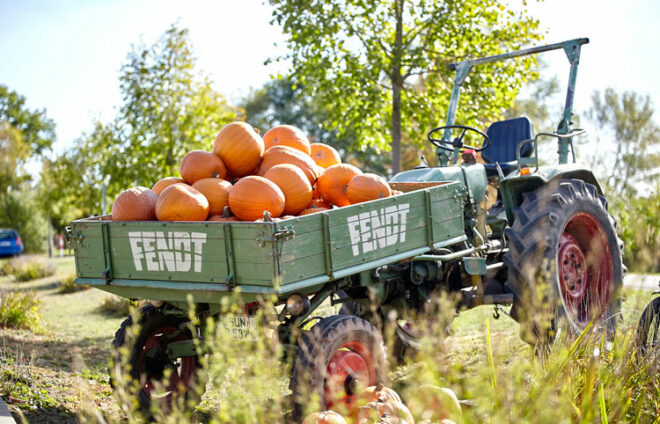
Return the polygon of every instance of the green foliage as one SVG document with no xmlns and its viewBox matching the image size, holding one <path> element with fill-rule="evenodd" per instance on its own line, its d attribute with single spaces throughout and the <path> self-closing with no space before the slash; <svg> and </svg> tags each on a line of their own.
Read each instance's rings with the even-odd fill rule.
<svg viewBox="0 0 660 424">
<path fill-rule="evenodd" d="M 130 300 L 128 299 L 113 295 L 110 295 L 103 299 L 101 303 L 98 308 L 98 311 L 111 316 L 115 316 L 120 317 L 129 315 L 131 308 L 132 304 Z"/>
<path fill-rule="evenodd" d="M 26 101 L 24 97 L 16 92 L 10 90 L 5 85 L 0 85 L 0 122 L 4 122 L 20 134 L 20 138 L 28 145 L 31 153 L 42 154 L 50 148 L 55 140 L 55 125 L 53 121 L 46 116 L 45 110 L 36 110 L 32 111 L 26 108 Z M 24 160 L 26 156 L 20 158 Z"/>
<path fill-rule="evenodd" d="M 55 267 L 51 262 L 45 261 L 37 257 L 21 256 L 10 260 L 3 265 L 3 272 L 7 275 L 12 275 L 16 281 L 24 282 L 53 275 L 55 272 Z"/>
<path fill-rule="evenodd" d="M 293 125 L 304 131 L 309 137 L 311 142 L 329 144 L 338 150 L 344 162 L 352 163 L 367 172 L 373 172 L 383 175 L 387 174 L 387 168 L 391 162 L 382 156 L 378 148 L 366 145 L 354 147 L 355 135 L 353 130 L 348 130 L 340 135 L 338 131 L 327 125 L 329 121 L 328 111 L 324 107 L 319 100 L 309 95 L 303 86 L 293 84 L 289 78 L 280 77 L 272 80 L 263 85 L 260 89 L 254 90 L 243 100 L 240 106 L 244 113 L 245 121 L 259 129 L 262 133 L 275 126 L 285 124 Z"/>
<path fill-rule="evenodd" d="M 82 136 L 73 148 L 44 166 L 42 191 L 47 202 L 53 207 L 56 221 L 63 224 L 70 219 L 71 210 L 77 217 L 101 213 L 101 187 L 107 177 L 108 198 L 112 199 L 121 191 L 136 185 L 151 187 L 159 178 L 176 175 L 180 161 L 187 152 L 194 149 L 210 150 L 215 136 L 223 125 L 236 119 L 237 111 L 228 105 L 226 99 L 212 88 L 209 80 L 195 72 L 195 62 L 187 30 L 171 26 L 153 46 L 140 45 L 132 49 L 121 69 L 120 84 L 122 103 L 115 119 L 109 123 L 97 122 L 91 132 Z"/>
<path fill-rule="evenodd" d="M 618 220 L 618 232 L 624 244 L 624 252 L 623 259 L 629 270 L 633 272 L 660 272 L 660 262 L 657 255 L 660 250 L 660 186 L 655 191 L 647 197 L 624 197 L 615 195 L 610 199 L 611 211 Z"/>
<path fill-rule="evenodd" d="M 39 331 L 41 316 L 39 309 L 40 302 L 37 298 L 36 293 L 29 291 L 17 292 L 2 290 L 0 293 L 0 327 L 7 327 L 27 329 L 34 331 Z"/>
<path fill-rule="evenodd" d="M 592 98 L 593 105 L 590 111 L 590 119 L 598 130 L 598 141 L 601 145 L 600 152 L 608 150 L 603 144 L 608 143 L 613 143 L 615 152 L 613 157 L 596 156 L 595 161 L 600 162 L 608 171 L 607 185 L 618 194 L 627 196 L 639 194 L 644 195 L 648 188 L 653 189 L 660 175 L 660 128 L 653 118 L 654 112 L 649 95 L 643 96 L 632 91 L 618 93 L 612 88 L 608 88 L 603 92 L 594 92 Z"/>
<path fill-rule="evenodd" d="M 501 53 L 540 39 L 538 21 L 528 16 L 524 8 L 517 13 L 502 2 L 482 2 L 474 0 L 408 2 L 403 0 L 338 1 L 329 3 L 324 1 L 269 0 L 274 9 L 272 20 L 283 28 L 289 53 L 277 59 L 292 61 L 291 78 L 327 108 L 329 117 L 326 125 L 342 134 L 355 131 L 354 146 L 371 145 L 385 151 L 391 139 L 394 152 L 393 171 L 398 172 L 399 159 L 396 153 L 402 138 L 406 137 L 419 146 L 424 132 L 442 122 L 448 103 L 453 72 L 448 69 L 449 62 Z M 503 111 L 511 106 L 518 87 L 530 74 L 532 59 L 518 60 L 518 66 L 501 63 L 480 67 L 472 72 L 463 89 L 464 95 L 458 110 L 457 122 L 479 127 L 501 115 Z"/>
<path fill-rule="evenodd" d="M 0 228 L 12 228 L 17 230 L 22 241 L 25 252 L 30 253 L 42 252 L 47 248 L 48 234 L 47 220 L 43 216 L 34 192 L 26 188 L 20 192 L 12 191 L 4 196 L 0 195 Z"/>
<path fill-rule="evenodd" d="M 505 112 L 505 118 L 510 119 L 525 116 L 529 118 L 532 123 L 535 133 L 544 132 L 554 132 L 561 118 L 561 100 L 557 95 L 560 91 L 558 76 L 546 77 L 546 73 L 548 68 L 545 62 L 538 60 L 539 65 L 537 71 L 540 77 L 530 81 L 523 86 L 516 97 L 513 106 Z M 558 100 L 557 104 L 550 104 L 548 100 Z M 540 138 L 540 142 L 548 141 L 548 138 Z M 552 142 L 556 144 L 556 139 L 551 139 Z"/>
<path fill-rule="evenodd" d="M 81 285 L 75 284 L 76 274 L 71 274 L 61 279 L 59 290 L 59 292 L 65 294 L 85 290 L 91 288 L 87 285 Z"/>
</svg>

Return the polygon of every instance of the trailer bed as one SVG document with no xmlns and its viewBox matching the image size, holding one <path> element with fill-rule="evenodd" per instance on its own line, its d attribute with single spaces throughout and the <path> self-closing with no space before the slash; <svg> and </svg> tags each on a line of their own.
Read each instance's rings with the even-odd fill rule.
<svg viewBox="0 0 660 424">
<path fill-rule="evenodd" d="M 78 284 L 87 284 L 125 297 L 172 301 L 184 301 L 191 294 L 195 302 L 218 303 L 230 292 L 238 291 L 249 300 L 265 294 L 274 294 L 282 297 L 294 292 L 309 293 L 316 291 L 327 282 L 415 256 L 433 249 L 465 241 L 462 204 L 466 191 L 460 182 L 450 182 L 424 188 L 412 187 L 415 191 L 364 203 L 275 222 L 157 222 L 112 221 L 105 217 L 95 217 L 74 221 L 69 232 L 74 248 Z"/>
</svg>

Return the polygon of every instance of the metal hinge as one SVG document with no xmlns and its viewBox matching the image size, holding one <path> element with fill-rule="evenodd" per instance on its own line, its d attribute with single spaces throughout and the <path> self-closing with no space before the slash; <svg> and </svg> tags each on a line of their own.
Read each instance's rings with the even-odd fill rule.
<svg viewBox="0 0 660 424">
<path fill-rule="evenodd" d="M 277 230 L 270 236 L 263 235 L 257 236 L 256 240 L 260 247 L 264 247 L 266 242 L 274 243 L 275 242 L 284 241 L 292 239 L 295 237 L 295 229 L 291 226 L 287 226 Z"/>
</svg>

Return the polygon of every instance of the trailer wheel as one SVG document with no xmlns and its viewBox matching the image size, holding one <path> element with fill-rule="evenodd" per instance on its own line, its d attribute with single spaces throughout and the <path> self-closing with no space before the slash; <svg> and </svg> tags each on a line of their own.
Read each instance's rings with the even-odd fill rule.
<svg viewBox="0 0 660 424">
<path fill-rule="evenodd" d="M 203 387 L 203 383 L 199 381 L 197 370 L 201 367 L 197 356 L 183 357 L 173 361 L 168 358 L 166 350 L 169 343 L 191 339 L 192 335 L 186 325 L 189 321 L 185 318 L 164 314 L 150 304 L 141 308 L 138 332 L 131 341 L 128 336 L 128 329 L 134 325 L 131 315 L 125 319 L 115 334 L 113 342 L 113 355 L 111 369 L 113 380 L 118 381 L 117 373 L 121 373 L 140 387 L 136 395 L 140 410 L 148 414 L 153 403 L 157 402 L 161 408 L 169 409 L 174 401 L 181 396 L 188 402 L 201 395 L 194 387 Z M 128 362 L 121 360 L 120 347 L 127 345 L 129 353 Z M 121 369 L 121 364 L 128 364 L 128 369 Z"/>
<path fill-rule="evenodd" d="M 564 329 L 569 335 L 579 333 L 592 321 L 611 332 L 616 328 L 620 307 L 619 292 L 622 284 L 623 270 L 621 255 L 623 244 L 617 237 L 615 219 L 607 212 L 607 200 L 597 193 L 597 188 L 580 180 L 570 179 L 551 183 L 523 195 L 523 202 L 515 211 L 515 223 L 505 232 L 509 242 L 509 252 L 503 257 L 508 269 L 508 285 L 515 294 L 512 316 L 521 324 L 521 338 L 533 344 L 549 345 Z"/>
<path fill-rule="evenodd" d="M 384 381 L 387 374 L 383 341 L 377 329 L 368 321 L 352 315 L 336 315 L 321 320 L 306 334 L 301 338 L 293 365 L 290 386 L 292 393 L 294 421 L 299 422 L 305 413 L 332 409 L 339 412 L 352 411 L 359 387 L 371 386 Z"/>
<path fill-rule="evenodd" d="M 660 297 L 656 297 L 652 302 L 647 305 L 640 318 L 639 325 L 637 331 L 637 343 L 642 354 L 643 355 L 660 352 Z"/>
</svg>

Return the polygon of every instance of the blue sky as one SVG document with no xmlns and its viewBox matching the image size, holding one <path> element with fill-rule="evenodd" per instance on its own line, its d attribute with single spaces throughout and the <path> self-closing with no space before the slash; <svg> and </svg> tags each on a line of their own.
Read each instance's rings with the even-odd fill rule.
<svg viewBox="0 0 660 424">
<path fill-rule="evenodd" d="M 169 0 L 60 0 L 0 0 L 0 83 L 26 96 L 30 108 L 46 108 L 48 114 L 57 124 L 58 150 L 70 145 L 73 139 L 89 128 L 94 118 L 110 120 L 120 102 L 118 79 L 120 67 L 131 45 L 141 41 L 150 45 L 173 21 L 189 29 L 198 62 L 198 68 L 211 77 L 216 89 L 234 101 L 247 93 L 250 87 L 259 87 L 272 74 L 285 71 L 282 65 L 263 66 L 263 60 L 281 51 L 273 44 L 282 39 L 279 28 L 269 25 L 270 9 L 258 0 L 191 0 L 186 2 Z M 660 21 L 660 0 L 547 0 L 539 3 L 528 1 L 532 12 L 547 30 L 546 43 L 587 36 L 592 42 L 583 48 L 575 106 L 578 111 L 589 108 L 591 91 L 612 86 L 620 90 L 634 90 L 651 96 L 656 108 L 660 108 L 660 31 L 657 26 Z M 567 60 L 561 51 L 547 55 L 551 74 L 557 74 L 564 82 L 568 72 Z"/>
</svg>

